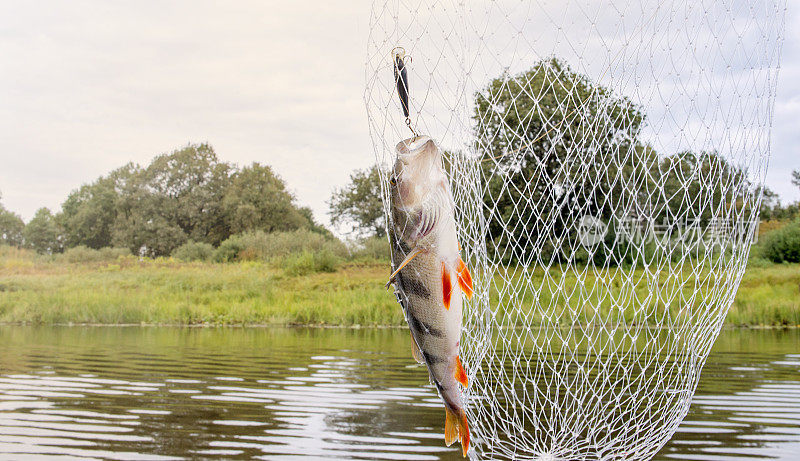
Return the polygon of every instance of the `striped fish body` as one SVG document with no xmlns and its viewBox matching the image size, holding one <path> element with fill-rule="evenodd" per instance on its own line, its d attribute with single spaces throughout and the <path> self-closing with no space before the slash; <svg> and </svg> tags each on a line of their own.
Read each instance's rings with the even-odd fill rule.
<svg viewBox="0 0 800 461">
<path fill-rule="evenodd" d="M 397 147 L 397 160 L 392 173 L 391 188 L 391 205 L 392 217 L 390 237 L 392 246 L 395 292 L 404 311 L 412 335 L 412 352 L 417 360 L 427 366 L 431 380 L 444 402 L 446 411 L 445 440 L 448 446 L 459 437 L 465 457 L 469 446 L 469 432 L 459 385 L 467 386 L 467 378 L 459 358 L 459 350 L 462 322 L 462 306 L 464 296 L 473 294 L 471 276 L 460 256 L 460 248 L 457 240 L 453 198 L 442 162 L 442 154 L 437 145 L 427 136 L 419 136 L 402 141 Z"/>
</svg>

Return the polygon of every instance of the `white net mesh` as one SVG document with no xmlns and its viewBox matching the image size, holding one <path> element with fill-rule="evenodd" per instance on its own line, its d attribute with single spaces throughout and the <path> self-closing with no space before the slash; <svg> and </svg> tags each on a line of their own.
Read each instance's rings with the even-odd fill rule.
<svg viewBox="0 0 800 461">
<path fill-rule="evenodd" d="M 393 77 L 392 49 L 402 45 L 408 56 L 411 120 L 417 132 L 433 137 L 447 151 L 446 162 L 455 199 L 459 238 L 475 281 L 475 297 L 465 305 L 461 355 L 471 383 L 464 395 L 476 456 L 499 459 L 650 459 L 671 436 L 688 410 L 704 361 L 720 329 L 742 275 L 755 230 L 769 148 L 769 135 L 784 13 L 783 0 L 727 1 L 502 1 L 480 2 L 376 0 L 372 8 L 365 97 L 378 166 L 386 173 L 394 162 L 394 145 L 411 135 L 403 119 Z"/>
</svg>

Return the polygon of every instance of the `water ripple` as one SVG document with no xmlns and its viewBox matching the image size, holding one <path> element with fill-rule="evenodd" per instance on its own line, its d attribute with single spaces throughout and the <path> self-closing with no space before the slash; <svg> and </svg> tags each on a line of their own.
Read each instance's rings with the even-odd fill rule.
<svg viewBox="0 0 800 461">
<path fill-rule="evenodd" d="M 283 460 L 338 459 L 433 460 L 461 459 L 459 447 L 444 447 L 442 429 L 444 417 L 441 404 L 422 367 L 409 367 L 407 331 L 393 330 L 217 329 L 143 328 L 53 328 L 0 326 L 6 345 L 0 358 L 0 460 L 7 459 L 255 459 Z M 795 459 L 800 446 L 800 333 L 776 338 L 773 331 L 752 332 L 743 342 L 740 332 L 724 332 L 716 352 L 710 358 L 689 415 L 657 459 Z M 768 344 L 763 354 L 741 349 L 737 344 Z"/>
</svg>

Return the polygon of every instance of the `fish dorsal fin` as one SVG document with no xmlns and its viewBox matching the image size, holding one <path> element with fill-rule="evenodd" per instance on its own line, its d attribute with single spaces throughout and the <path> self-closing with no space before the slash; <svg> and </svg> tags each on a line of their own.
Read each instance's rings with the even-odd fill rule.
<svg viewBox="0 0 800 461">
<path fill-rule="evenodd" d="M 411 341 L 412 351 L 412 355 L 414 359 L 417 363 L 423 364 L 425 363 L 423 354 L 422 353 L 413 337 L 413 333 L 412 335 Z"/>
</svg>

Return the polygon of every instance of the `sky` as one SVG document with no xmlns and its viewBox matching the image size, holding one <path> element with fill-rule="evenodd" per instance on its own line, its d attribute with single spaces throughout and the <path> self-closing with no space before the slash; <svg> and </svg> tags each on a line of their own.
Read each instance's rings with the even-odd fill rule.
<svg viewBox="0 0 800 461">
<path fill-rule="evenodd" d="M 363 102 L 370 0 L 291 2 L 226 2 L 182 1 L 162 2 L 48 1 L 32 2 L 0 0 L 0 190 L 3 205 L 29 220 L 40 206 L 58 210 L 70 191 L 130 161 L 146 165 L 153 157 L 192 143 L 209 142 L 222 160 L 243 166 L 254 161 L 270 165 L 285 180 L 300 204 L 310 206 L 320 222 L 328 223 L 326 202 L 334 189 L 346 183 L 353 169 L 368 167 L 375 161 Z M 790 0 L 787 10 L 785 39 L 773 121 L 772 154 L 766 182 L 786 203 L 800 199 L 800 190 L 790 184 L 790 172 L 800 166 L 800 0 Z"/>
</svg>

